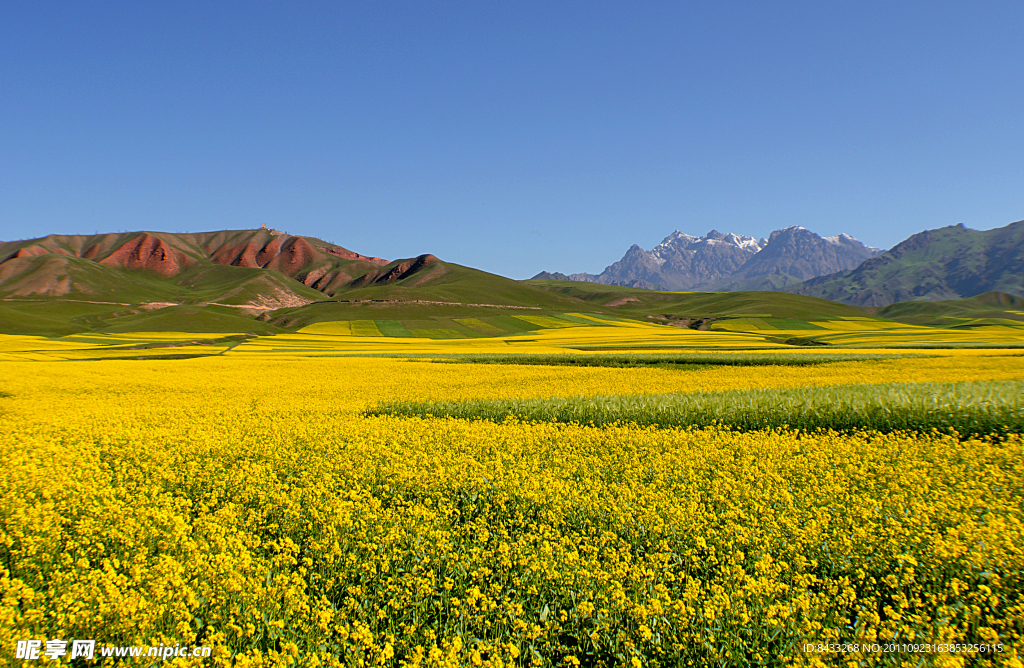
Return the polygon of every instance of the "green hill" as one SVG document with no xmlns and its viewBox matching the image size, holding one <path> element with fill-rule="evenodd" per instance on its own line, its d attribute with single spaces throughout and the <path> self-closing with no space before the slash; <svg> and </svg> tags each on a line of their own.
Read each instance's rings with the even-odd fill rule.
<svg viewBox="0 0 1024 668">
<path fill-rule="evenodd" d="M 260 318 L 281 327 L 299 328 L 318 322 L 349 320 L 424 320 L 483 317 L 494 317 L 513 314 L 563 313 L 589 309 L 591 305 L 570 295 L 563 295 L 532 285 L 530 281 L 517 281 L 460 265 L 444 262 L 432 256 L 421 256 L 410 260 L 396 261 L 366 276 L 357 284 L 335 293 L 332 299 L 294 308 L 286 308 L 265 315 Z"/>
<path fill-rule="evenodd" d="M 867 260 L 854 270 L 824 276 L 783 288 L 787 291 L 857 305 L 878 307 L 905 301 L 946 301 L 969 297 L 992 291 L 1024 295 L 1024 220 L 1001 228 L 985 231 L 967 229 L 961 225 L 926 231 L 911 237 L 880 256 Z"/>
</svg>

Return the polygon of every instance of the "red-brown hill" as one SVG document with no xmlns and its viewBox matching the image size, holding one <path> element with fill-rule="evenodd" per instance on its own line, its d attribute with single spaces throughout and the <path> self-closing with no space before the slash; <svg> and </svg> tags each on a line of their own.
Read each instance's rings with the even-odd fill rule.
<svg viewBox="0 0 1024 668">
<path fill-rule="evenodd" d="M 316 238 L 283 234 L 264 229 L 184 234 L 150 232 L 92 235 L 51 235 L 37 239 L 0 243 L 0 295 L 7 297 L 65 297 L 69 295 L 110 296 L 111 291 L 128 300 L 136 296 L 159 298 L 182 292 L 182 287 L 217 292 L 217 285 L 231 273 L 202 271 L 216 265 L 245 269 L 267 270 L 291 279 L 306 287 L 328 295 L 390 263 L 380 258 L 366 256 Z M 310 299 L 311 292 L 277 280 L 274 292 L 284 291 Z M 229 283 L 252 276 L 252 272 L 238 272 Z M 106 272 L 102 267 L 121 271 Z"/>
<path fill-rule="evenodd" d="M 443 261 L 430 254 L 392 261 L 366 256 L 319 239 L 260 229 L 186 234 L 151 232 L 93 235 L 52 235 L 37 239 L 0 243 L 0 298 L 8 307 L 31 310 L 34 303 L 45 311 L 51 303 L 105 306 L 115 319 L 146 319 L 135 326 L 151 326 L 153 309 L 165 309 L 170 316 L 194 307 L 217 309 L 221 320 L 227 311 L 251 323 L 253 317 L 290 327 L 302 322 L 338 318 L 338 309 L 350 309 L 353 304 L 403 305 L 407 308 L 445 309 L 516 308 L 575 310 L 583 302 L 505 278 Z M 18 331 L 32 331 L 30 321 Z M 73 331 L 55 325 L 50 331 Z M 240 323 L 238 331 L 250 331 Z"/>
</svg>

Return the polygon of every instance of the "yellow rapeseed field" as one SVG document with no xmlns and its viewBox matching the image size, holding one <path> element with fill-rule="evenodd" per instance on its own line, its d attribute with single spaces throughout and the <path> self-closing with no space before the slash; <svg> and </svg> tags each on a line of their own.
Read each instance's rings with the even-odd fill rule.
<svg viewBox="0 0 1024 668">
<path fill-rule="evenodd" d="M 213 659 L 173 659 L 159 665 L 273 666 L 792 665 L 978 665 L 1019 666 L 1024 646 L 1024 442 L 1021 438 L 960 440 L 939 434 L 801 433 L 474 422 L 445 419 L 363 417 L 359 411 L 382 400 L 625 394 L 882 382 L 1023 379 L 1024 358 L 996 351 L 937 351 L 935 357 L 834 363 L 804 367 L 732 367 L 686 370 L 444 364 L 396 359 L 309 357 L 238 347 L 221 356 L 187 360 L 0 362 L 0 652 L 27 638 L 93 638 L 120 645 L 210 645 Z M 848 642 L 846 653 L 803 650 L 805 643 Z"/>
</svg>

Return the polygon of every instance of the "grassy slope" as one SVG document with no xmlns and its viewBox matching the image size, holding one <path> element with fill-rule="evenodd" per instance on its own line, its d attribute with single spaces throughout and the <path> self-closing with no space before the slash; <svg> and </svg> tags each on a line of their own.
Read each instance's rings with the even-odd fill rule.
<svg viewBox="0 0 1024 668">
<path fill-rule="evenodd" d="M 19 287 L 27 285 L 35 289 L 38 293 L 25 296 L 30 299 L 52 297 L 75 299 L 137 303 L 170 299 L 177 291 L 173 283 L 144 272 L 127 272 L 120 269 L 103 266 L 86 259 L 57 255 L 42 255 L 11 260 L 0 267 L 9 270 L 15 265 L 19 275 L 13 280 L 0 287 L 0 296 L 6 297 Z"/>
<path fill-rule="evenodd" d="M 87 332 L 176 331 L 270 334 L 285 331 L 272 325 L 258 321 L 237 309 L 213 306 L 203 307 L 192 305 L 185 305 L 147 311 L 127 306 L 53 300 L 49 301 L 21 301 L 0 303 L 0 334 L 56 336 Z"/>
<path fill-rule="evenodd" d="M 419 273 L 387 285 L 376 285 L 351 289 L 338 293 L 336 297 L 343 300 L 380 299 L 425 300 L 456 302 L 467 304 L 485 304 L 527 306 L 553 310 L 570 310 L 579 306 L 579 302 L 573 298 L 555 294 L 524 282 L 511 279 L 452 263 L 439 262 L 444 271 L 432 272 L 432 268 L 425 269 L 422 273 L 433 272 L 428 282 L 424 282 Z"/>
<path fill-rule="evenodd" d="M 256 320 L 242 310 L 202 306 L 207 302 L 241 304 L 264 295 L 296 294 L 306 299 L 324 298 L 322 294 L 274 271 L 200 264 L 169 280 L 143 272 L 127 272 L 78 258 L 49 255 L 23 259 L 40 266 L 38 271 L 53 275 L 54 264 L 61 265 L 56 276 L 69 275 L 70 292 L 57 296 L 39 295 L 0 302 L 0 334 L 35 334 L 53 336 L 90 331 L 188 331 L 270 333 L 284 330 Z M 137 308 L 141 303 L 154 302 L 180 302 L 176 307 L 147 311 Z M 31 281 L 32 270 L 23 276 Z M 88 302 L 120 302 L 111 304 L 101 304 Z"/>
<path fill-rule="evenodd" d="M 104 332 L 150 332 L 169 331 L 203 333 L 240 333 L 271 334 L 286 331 L 269 324 L 258 321 L 235 309 L 213 306 L 203 307 L 183 305 L 169 307 L 118 318 L 97 329 Z"/>
<path fill-rule="evenodd" d="M 51 298 L 97 301 L 113 301 L 134 304 L 156 301 L 169 301 L 181 303 L 215 302 L 242 303 L 263 294 L 272 295 L 281 292 L 291 293 L 309 300 L 324 299 L 324 295 L 276 271 L 220 265 L 211 263 L 196 265 L 169 279 L 144 271 L 130 271 L 105 266 L 80 258 L 55 255 L 44 255 L 13 260 L 22 270 L 15 285 L 7 286 L 9 290 L 0 290 L 0 296 L 7 296 L 16 285 L 27 281 L 42 288 L 46 286 L 57 287 L 66 279 L 68 291 L 51 291 L 21 297 L 28 300 Z"/>
<path fill-rule="evenodd" d="M 920 301 L 900 302 L 877 310 L 875 315 L 907 324 L 944 327 L 970 327 L 981 321 L 1001 320 L 1024 321 L 1024 298 L 1002 292 L 989 292 L 977 296 L 959 300 L 939 301 Z"/>
<path fill-rule="evenodd" d="M 667 315 L 696 318 L 714 318 L 747 316 L 781 318 L 803 320 L 819 320 L 840 317 L 865 317 L 865 312 L 854 307 L 807 296 L 775 292 L 740 292 L 718 293 L 701 292 L 683 293 L 653 291 L 592 283 L 538 279 L 523 282 L 531 285 L 587 302 L 606 311 L 634 318 L 643 318 L 649 315 Z"/>
<path fill-rule="evenodd" d="M 174 277 L 173 282 L 178 288 L 175 301 L 186 303 L 204 302 L 230 304 L 242 304 L 263 296 L 272 297 L 281 293 L 291 293 L 302 298 L 313 301 L 326 299 L 325 295 L 314 289 L 310 288 L 279 272 L 265 269 L 237 267 L 214 264 L 196 266 Z"/>
<path fill-rule="evenodd" d="M 884 306 L 896 302 L 916 300 L 941 301 L 973 296 L 988 291 L 999 291 L 1024 295 L 1024 220 L 1004 227 L 986 231 L 978 231 L 956 226 L 927 231 L 913 236 L 880 256 L 866 261 L 856 269 L 810 280 L 785 289 L 791 292 L 867 306 Z"/>
<path fill-rule="evenodd" d="M 341 320 L 421 320 L 570 312 L 593 309 L 593 305 L 570 296 L 554 293 L 536 286 L 455 264 L 441 262 L 442 271 L 428 269 L 392 283 L 354 288 L 337 293 L 333 300 L 296 308 L 280 309 L 265 318 L 279 326 L 298 328 L 317 322 Z M 499 308 L 502 306 L 517 306 L 530 308 Z M 472 304 L 488 304 L 496 306 L 469 306 Z"/>
<path fill-rule="evenodd" d="M 59 336 L 92 330 L 99 321 L 113 317 L 118 313 L 125 313 L 129 311 L 127 307 L 116 305 L 93 304 L 54 300 L 31 302 L 8 302 L 0 303 L 0 334 L 55 336 Z"/>
</svg>

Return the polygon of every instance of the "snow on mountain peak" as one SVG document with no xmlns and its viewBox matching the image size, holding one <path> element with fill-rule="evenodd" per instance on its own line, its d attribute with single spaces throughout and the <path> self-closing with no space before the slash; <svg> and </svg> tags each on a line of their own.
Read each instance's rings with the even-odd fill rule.
<svg viewBox="0 0 1024 668">
<path fill-rule="evenodd" d="M 860 243 L 858 240 L 851 236 L 844 233 L 828 237 L 823 237 L 824 240 L 828 242 L 833 244 L 850 243 Z"/>
<path fill-rule="evenodd" d="M 700 238 L 683 233 L 679 230 L 675 230 L 669 235 L 663 239 L 661 243 L 657 246 L 655 248 L 668 246 L 676 244 L 680 242 L 685 243 L 690 243 Z"/>
<path fill-rule="evenodd" d="M 753 237 L 731 233 L 723 234 L 713 230 L 702 236 L 693 236 L 676 230 L 668 236 L 657 246 L 649 252 L 660 260 L 662 254 L 675 250 L 692 250 L 696 247 L 708 245 L 727 244 L 733 245 L 752 253 L 758 253 L 764 245 Z"/>
</svg>

